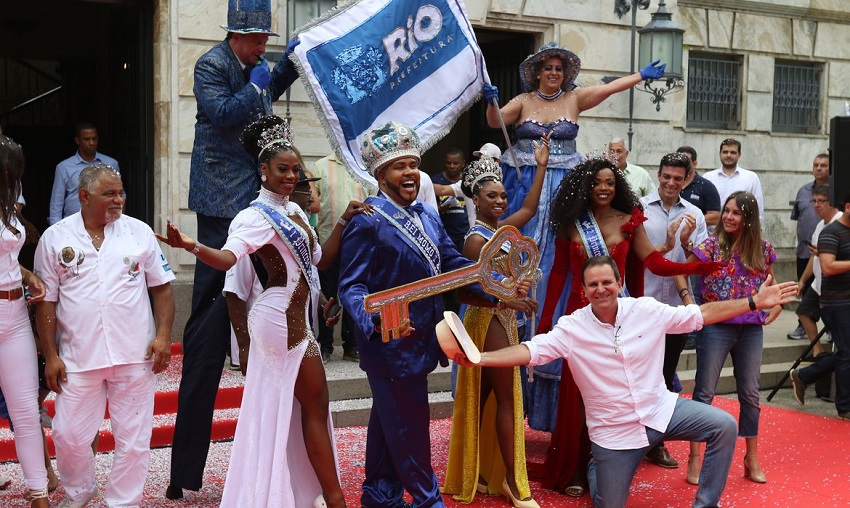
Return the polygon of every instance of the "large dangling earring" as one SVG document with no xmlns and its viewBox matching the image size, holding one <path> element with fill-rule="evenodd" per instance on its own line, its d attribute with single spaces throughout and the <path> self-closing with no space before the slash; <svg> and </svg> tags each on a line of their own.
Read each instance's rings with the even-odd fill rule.
<svg viewBox="0 0 850 508">
<path fill-rule="evenodd" d="M 267 176 L 265 174 L 261 174 L 261 180 L 262 182 L 266 182 L 267 180 Z"/>
</svg>

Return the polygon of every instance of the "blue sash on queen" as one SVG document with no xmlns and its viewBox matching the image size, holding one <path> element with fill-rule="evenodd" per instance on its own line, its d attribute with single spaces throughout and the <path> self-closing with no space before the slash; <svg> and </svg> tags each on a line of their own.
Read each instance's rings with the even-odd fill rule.
<svg viewBox="0 0 850 508">
<path fill-rule="evenodd" d="M 589 210 L 585 210 L 575 221 L 575 225 L 585 247 L 588 257 L 601 256 L 610 256 L 603 236 L 593 214 Z M 623 285 L 620 296 L 628 296 L 628 292 Z"/>
<path fill-rule="evenodd" d="M 313 281 L 311 275 L 312 257 L 308 241 L 309 235 L 299 226 L 287 217 L 283 215 L 278 211 L 259 201 L 254 201 L 249 205 L 258 211 L 270 224 L 291 251 L 312 290 L 318 290 L 318 287 L 313 288 Z"/>
<path fill-rule="evenodd" d="M 438 247 L 434 243 L 432 239 L 425 234 L 410 214 L 389 200 L 380 193 L 378 196 L 367 198 L 366 203 L 370 204 L 381 215 L 400 232 L 410 246 L 418 250 L 425 257 L 432 271 L 432 275 L 440 274 L 441 259 Z"/>
<path fill-rule="evenodd" d="M 491 240 L 495 233 L 490 229 L 481 225 L 476 223 L 470 229 L 466 235 L 465 238 L 475 234 L 482 236 L 487 241 Z M 500 249 L 505 252 L 510 252 L 511 244 L 507 241 L 502 244 Z"/>
</svg>

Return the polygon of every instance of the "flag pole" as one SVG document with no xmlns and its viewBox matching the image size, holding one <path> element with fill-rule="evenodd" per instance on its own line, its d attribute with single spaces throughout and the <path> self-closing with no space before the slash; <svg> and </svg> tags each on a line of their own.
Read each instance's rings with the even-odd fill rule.
<svg viewBox="0 0 850 508">
<path fill-rule="evenodd" d="M 288 124 L 291 126 L 291 114 L 290 110 L 291 88 L 291 84 L 289 88 L 288 86 L 285 93 L 286 99 L 286 109 L 285 118 Z M 291 20 L 290 11 L 290 3 L 288 0 L 286 3 L 286 28 L 285 37 L 287 46 L 290 39 L 290 24 Z M 287 62 L 283 62 L 284 66 Z"/>
<path fill-rule="evenodd" d="M 512 145 L 498 104 L 495 97 L 491 99 L 491 103 L 496 109 L 498 115 L 499 123 L 511 157 L 513 161 L 517 176 L 518 181 L 521 183 L 522 180 L 521 173 L 514 149 Z"/>
</svg>

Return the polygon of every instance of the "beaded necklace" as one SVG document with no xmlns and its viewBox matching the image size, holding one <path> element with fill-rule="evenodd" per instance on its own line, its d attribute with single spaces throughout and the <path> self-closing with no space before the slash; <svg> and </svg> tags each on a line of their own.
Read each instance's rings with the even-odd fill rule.
<svg viewBox="0 0 850 508">
<path fill-rule="evenodd" d="M 559 89 L 555 93 L 551 94 L 546 94 L 542 93 L 539 89 L 536 92 L 537 96 L 542 99 L 546 101 L 553 101 L 559 98 L 563 93 L 563 89 Z"/>
<path fill-rule="evenodd" d="M 485 228 L 490 231 L 494 232 L 495 234 L 496 230 L 496 229 L 490 225 L 480 220 L 476 219 L 475 224 L 479 225 Z"/>
</svg>

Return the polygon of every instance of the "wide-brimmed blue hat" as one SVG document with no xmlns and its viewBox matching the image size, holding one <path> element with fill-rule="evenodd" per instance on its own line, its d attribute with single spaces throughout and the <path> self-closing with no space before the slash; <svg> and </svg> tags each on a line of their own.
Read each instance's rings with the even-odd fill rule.
<svg viewBox="0 0 850 508">
<path fill-rule="evenodd" d="M 279 36 L 279 34 L 271 30 L 271 5 L 270 0 L 229 0 L 228 5 L 228 14 L 227 25 L 221 25 L 222 28 L 230 32 L 245 34 L 255 33 L 266 34 L 274 36 Z"/>
<path fill-rule="evenodd" d="M 559 48 L 554 42 L 550 42 L 541 46 L 537 52 L 527 57 L 519 66 L 520 78 L 521 84 L 524 92 L 530 92 L 536 90 L 539 86 L 539 79 L 537 76 L 538 69 L 536 67 L 550 57 L 558 57 L 564 62 L 564 79 L 560 89 L 565 91 L 569 91 L 576 87 L 574 81 L 581 69 L 581 62 L 579 57 L 575 53 L 563 48 Z"/>
</svg>

